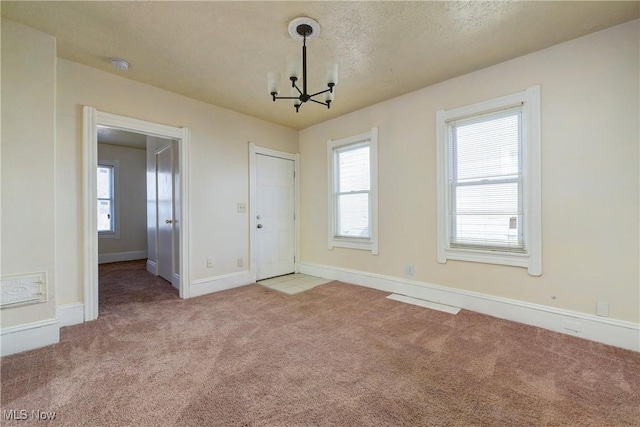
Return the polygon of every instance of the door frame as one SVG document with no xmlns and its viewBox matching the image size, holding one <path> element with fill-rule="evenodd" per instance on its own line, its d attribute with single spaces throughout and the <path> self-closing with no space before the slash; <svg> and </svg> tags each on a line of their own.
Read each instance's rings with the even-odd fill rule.
<svg viewBox="0 0 640 427">
<path fill-rule="evenodd" d="M 294 260 L 295 272 L 299 273 L 300 253 L 300 249 L 299 238 L 300 234 L 299 195 L 300 181 L 299 164 L 300 157 L 299 153 L 294 154 L 266 148 L 258 146 L 254 143 L 250 141 L 249 146 L 250 197 L 249 210 L 249 245 L 250 273 L 251 281 L 255 283 L 257 276 L 257 269 L 255 249 L 256 234 L 255 230 L 257 225 L 256 214 L 256 193 L 257 187 L 256 182 L 257 178 L 256 167 L 256 155 L 264 155 L 294 161 L 294 213 L 295 217 L 294 228 L 295 232 L 294 243 L 295 248 L 294 253 Z"/>
<path fill-rule="evenodd" d="M 189 154 L 190 130 L 186 127 L 174 127 L 104 112 L 90 106 L 83 106 L 83 233 L 84 247 L 82 252 L 84 288 L 84 321 L 96 320 L 98 316 L 98 248 L 97 221 L 97 207 L 95 201 L 97 197 L 97 178 L 95 173 L 97 166 L 97 126 L 104 126 L 116 129 L 146 134 L 146 135 L 178 140 L 180 179 L 180 217 L 182 222 L 180 230 L 179 255 L 180 277 L 179 294 L 181 298 L 188 298 L 190 291 L 190 275 L 189 262 L 190 250 L 189 213 Z"/>
</svg>

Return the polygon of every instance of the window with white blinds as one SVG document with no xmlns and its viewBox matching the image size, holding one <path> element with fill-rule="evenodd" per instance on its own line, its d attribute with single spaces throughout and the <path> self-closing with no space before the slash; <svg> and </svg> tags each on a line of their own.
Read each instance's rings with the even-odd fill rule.
<svg viewBox="0 0 640 427">
<path fill-rule="evenodd" d="M 452 246 L 494 249 L 514 251 L 523 251 L 525 245 L 522 226 L 524 217 L 523 205 L 522 136 L 522 107 L 518 106 L 507 110 L 468 119 L 455 120 L 448 123 L 449 141 L 449 172 L 448 183 L 450 194 L 449 218 L 451 231 L 450 236 Z"/>
<path fill-rule="evenodd" d="M 516 94 L 448 111 L 440 110 L 437 114 L 438 181 L 438 261 L 443 263 L 451 259 L 528 267 L 530 275 L 541 275 L 540 160 L 539 86 L 535 86 Z"/>
<path fill-rule="evenodd" d="M 377 196 L 376 192 L 377 162 L 377 127 L 370 132 L 352 137 L 328 142 L 329 188 L 329 199 L 330 213 L 329 248 L 342 247 L 370 250 L 377 254 Z"/>
<path fill-rule="evenodd" d="M 335 160 L 337 167 L 335 202 L 337 208 L 336 217 L 336 229 L 333 234 L 337 237 L 352 237 L 370 239 L 370 223 L 370 148 L 369 141 L 335 149 Z"/>
</svg>

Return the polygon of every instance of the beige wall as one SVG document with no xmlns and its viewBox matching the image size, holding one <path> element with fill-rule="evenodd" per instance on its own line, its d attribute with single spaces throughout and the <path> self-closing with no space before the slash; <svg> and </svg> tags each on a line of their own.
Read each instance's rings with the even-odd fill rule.
<svg viewBox="0 0 640 427">
<path fill-rule="evenodd" d="M 56 47 L 54 38 L 2 18 L 1 29 L 2 52 L 1 83 L 2 132 L 1 137 L 1 192 L 2 196 L 1 233 L 2 258 L 0 267 L 2 276 L 43 272 L 47 272 L 49 301 L 27 306 L 3 309 L 1 313 L 2 326 L 6 327 L 56 317 L 55 289 L 57 282 L 54 247 L 56 202 L 54 198 L 55 186 L 55 83 Z"/>
<path fill-rule="evenodd" d="M 146 150 L 100 143 L 98 143 L 98 160 L 118 160 L 119 182 L 118 210 L 120 231 L 118 239 L 108 238 L 99 238 L 98 254 L 106 254 L 139 251 L 147 251 L 147 232 L 146 219 L 147 215 L 146 168 Z"/>
<path fill-rule="evenodd" d="M 82 106 L 89 105 L 102 111 L 173 126 L 185 126 L 191 128 L 190 163 L 189 177 L 191 188 L 191 281 L 244 270 L 237 267 L 237 258 L 248 259 L 248 216 L 237 212 L 237 202 L 248 203 L 248 142 L 292 153 L 298 150 L 298 132 L 194 100 L 160 89 L 68 61 L 59 59 L 57 70 L 57 140 L 56 153 L 58 174 L 64 175 L 56 189 L 56 198 L 64 201 L 70 217 L 63 223 L 59 223 L 57 249 L 65 251 L 65 262 L 59 265 L 59 274 L 65 278 L 59 290 L 59 304 L 83 301 L 81 261 L 82 242 L 81 225 L 81 152 Z M 214 259 L 214 268 L 207 268 L 206 262 L 208 258 Z"/>
<path fill-rule="evenodd" d="M 405 278 L 404 267 L 408 262 L 415 265 L 414 280 L 593 314 L 598 300 L 610 302 L 610 317 L 635 322 L 640 321 L 639 268 L 639 24 L 638 20 L 405 95 L 311 127 L 300 132 L 301 173 L 301 261 Z M 436 165 L 435 114 L 438 109 L 449 109 L 517 92 L 537 84 L 541 84 L 543 268 L 542 277 L 529 276 L 526 269 L 456 261 L 440 264 L 436 260 Z M 348 249 L 327 249 L 327 196 L 326 141 L 369 131 L 374 126 L 379 126 L 379 212 L 380 254 Z"/>
</svg>

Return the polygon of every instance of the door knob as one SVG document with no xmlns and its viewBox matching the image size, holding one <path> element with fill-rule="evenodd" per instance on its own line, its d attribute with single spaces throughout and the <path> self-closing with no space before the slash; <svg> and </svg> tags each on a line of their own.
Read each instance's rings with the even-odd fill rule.
<svg viewBox="0 0 640 427">
<path fill-rule="evenodd" d="M 164 223 L 168 224 L 172 224 L 173 222 L 173 220 L 168 219 L 164 221 L 166 222 Z"/>
<path fill-rule="evenodd" d="M 257 228 L 262 228 L 263 227 L 262 224 L 257 224 Z"/>
</svg>

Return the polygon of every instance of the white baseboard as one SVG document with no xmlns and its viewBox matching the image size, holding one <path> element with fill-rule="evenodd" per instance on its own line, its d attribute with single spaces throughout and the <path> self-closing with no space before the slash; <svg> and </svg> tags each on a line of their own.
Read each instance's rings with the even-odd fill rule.
<svg viewBox="0 0 640 427">
<path fill-rule="evenodd" d="M 310 263 L 300 263 L 300 273 L 350 283 L 384 291 L 404 295 L 473 311 L 566 334 L 572 335 L 614 346 L 636 351 L 640 351 L 640 324 L 577 312 L 469 291 L 372 273 Z"/>
<path fill-rule="evenodd" d="M 234 288 L 247 285 L 252 283 L 250 273 L 248 270 L 239 272 L 222 275 L 194 281 L 191 285 L 190 292 L 190 297 L 195 297 L 211 293 Z"/>
<path fill-rule="evenodd" d="M 147 271 L 152 274 L 157 276 L 158 274 L 157 270 L 157 266 L 156 262 L 148 259 L 146 265 Z"/>
<path fill-rule="evenodd" d="M 128 261 L 146 259 L 149 253 L 145 250 L 143 251 L 137 251 L 114 253 L 107 253 L 98 255 L 98 264 L 117 262 Z"/>
<path fill-rule="evenodd" d="M 60 342 L 59 327 L 59 323 L 58 319 L 48 319 L 46 320 L 11 327 L 3 328 L 0 332 L 0 356 L 5 356 L 54 344 Z"/>
<path fill-rule="evenodd" d="M 173 273 L 171 283 L 174 288 L 179 290 L 180 288 L 180 275 L 175 273 Z"/>
<path fill-rule="evenodd" d="M 84 303 L 80 302 L 57 306 L 57 310 L 58 314 L 59 326 L 60 327 L 70 326 L 83 323 L 84 321 Z"/>
</svg>

